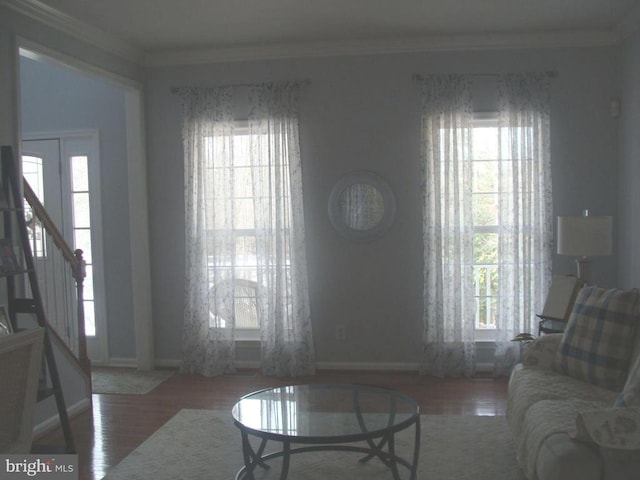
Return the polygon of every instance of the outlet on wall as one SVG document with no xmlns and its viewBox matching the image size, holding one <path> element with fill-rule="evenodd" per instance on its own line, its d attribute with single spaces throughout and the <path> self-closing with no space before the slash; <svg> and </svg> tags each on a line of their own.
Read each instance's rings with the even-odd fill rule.
<svg viewBox="0 0 640 480">
<path fill-rule="evenodd" d="M 346 329 L 344 325 L 340 325 L 336 326 L 336 340 L 346 340 Z"/>
</svg>

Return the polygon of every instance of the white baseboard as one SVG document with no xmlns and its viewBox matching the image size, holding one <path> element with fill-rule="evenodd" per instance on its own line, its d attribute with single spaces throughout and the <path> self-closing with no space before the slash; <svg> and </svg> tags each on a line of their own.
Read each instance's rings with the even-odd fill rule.
<svg viewBox="0 0 640 480">
<path fill-rule="evenodd" d="M 135 358 L 113 357 L 104 362 L 92 362 L 92 366 L 107 367 L 130 368 L 137 368 L 137 361 Z M 154 361 L 155 367 L 166 368 L 179 368 L 181 364 L 181 360 L 177 359 L 158 359 Z"/>
<path fill-rule="evenodd" d="M 419 371 L 419 363 L 391 362 L 328 362 L 318 361 L 316 365 L 317 370 L 354 371 L 402 371 L 404 372 Z M 136 368 L 136 364 L 135 359 L 118 358 L 120 359 L 112 359 L 103 366 L 124 367 Z M 159 359 L 155 361 L 156 367 L 163 368 L 179 368 L 182 362 L 178 359 Z M 260 361 L 236 361 L 236 367 L 240 369 L 258 369 L 262 366 Z M 483 373 L 491 372 L 494 366 L 493 363 L 488 362 L 484 363 L 477 363 L 476 367 L 476 371 Z"/>
<path fill-rule="evenodd" d="M 60 417 L 56 414 L 34 426 L 33 433 L 33 438 L 36 439 L 54 430 L 60 426 Z M 86 410 L 91 408 L 91 398 L 85 398 L 67 408 L 67 415 L 71 418 Z"/>
<path fill-rule="evenodd" d="M 373 371 L 418 371 L 419 367 L 418 363 L 384 362 L 317 362 L 316 367 L 319 370 L 331 370 L 346 371 L 350 370 Z M 164 368 L 180 368 L 181 360 L 171 359 L 156 360 L 156 366 Z M 260 361 L 236 361 L 236 367 L 242 369 L 258 369 L 262 366 Z"/>
<path fill-rule="evenodd" d="M 419 371 L 419 364 L 415 363 L 389 362 L 317 362 L 315 367 L 319 370 L 327 370 L 346 371 L 350 370 L 357 371 Z"/>
<path fill-rule="evenodd" d="M 117 357 L 115 358 L 113 357 L 104 362 L 92 362 L 92 366 L 101 366 L 116 367 L 133 368 L 137 368 L 137 360 L 134 358 L 121 358 Z"/>
</svg>

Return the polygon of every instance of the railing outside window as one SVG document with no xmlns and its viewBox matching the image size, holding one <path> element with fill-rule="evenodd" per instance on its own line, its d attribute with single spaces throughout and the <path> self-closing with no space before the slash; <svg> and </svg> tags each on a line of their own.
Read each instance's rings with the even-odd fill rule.
<svg viewBox="0 0 640 480">
<path fill-rule="evenodd" d="M 498 296 L 497 285 L 498 269 L 498 265 L 488 265 L 476 264 L 474 267 L 474 296 L 476 300 L 476 312 L 475 316 L 476 320 L 476 329 L 496 329 L 496 320 Z"/>
</svg>

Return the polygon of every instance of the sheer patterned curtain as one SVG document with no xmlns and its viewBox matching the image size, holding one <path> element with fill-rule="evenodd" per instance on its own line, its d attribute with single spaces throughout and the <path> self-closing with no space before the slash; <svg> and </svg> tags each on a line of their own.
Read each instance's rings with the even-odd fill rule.
<svg viewBox="0 0 640 480">
<path fill-rule="evenodd" d="M 185 159 L 186 272 L 186 299 L 182 370 L 211 376 L 234 371 L 235 332 L 244 325 L 238 323 L 238 305 L 252 303 L 260 330 L 263 372 L 269 375 L 297 375 L 314 373 L 315 366 L 308 298 L 297 109 L 299 84 L 268 85 L 252 86 L 249 93 L 250 114 L 248 131 L 239 129 L 233 115 L 234 87 L 205 89 L 191 88 L 177 89 L 183 100 L 184 114 L 183 138 Z M 251 285 L 256 297 L 246 298 L 247 286 Z"/>
<path fill-rule="evenodd" d="M 423 176 L 424 311 L 422 373 L 439 376 L 471 375 L 475 367 L 475 313 L 473 291 L 473 248 L 471 180 L 471 123 L 473 115 L 469 80 L 461 75 L 429 76 L 421 82 L 422 98 L 422 129 L 423 135 L 421 149 Z"/>
<path fill-rule="evenodd" d="M 498 184 L 503 189 L 499 196 L 499 307 L 496 322 L 496 353 L 495 374 L 506 375 L 518 359 L 518 346 L 509 340 L 519 333 L 536 331 L 535 313 L 541 311 L 551 278 L 551 269 L 553 234 L 551 167 L 550 158 L 550 104 L 548 78 L 546 73 L 500 75 L 498 83 L 499 113 L 499 153 L 502 167 Z"/>
<path fill-rule="evenodd" d="M 424 278 L 424 319 L 422 373 L 444 376 L 472 375 L 476 368 L 476 340 L 478 329 L 478 303 L 495 301 L 496 313 L 493 318 L 496 344 L 494 370 L 495 375 L 505 375 L 518 358 L 517 346 L 509 340 L 518 333 L 535 331 L 535 313 L 541 308 L 550 280 L 552 233 L 552 208 L 549 142 L 549 105 L 547 76 L 543 74 L 513 74 L 498 77 L 499 117 L 495 132 L 498 157 L 491 195 L 497 200 L 489 212 L 497 225 L 482 224 L 482 228 L 495 233 L 497 246 L 495 254 L 497 274 L 493 281 L 485 279 L 485 284 L 497 284 L 497 299 L 483 299 L 478 296 L 478 274 L 474 272 L 474 248 L 486 248 L 487 235 L 476 235 L 475 222 L 480 212 L 473 212 L 479 205 L 474 199 L 474 126 L 470 90 L 472 77 L 456 75 L 427 77 L 422 82 L 423 109 L 422 122 L 422 158 L 424 179 L 423 196 Z"/>
<path fill-rule="evenodd" d="M 299 85 L 294 83 L 268 84 L 252 87 L 250 94 L 251 112 L 249 122 L 251 147 L 250 152 L 253 192 L 258 265 L 257 276 L 257 305 L 261 328 L 262 368 L 265 375 L 305 375 L 315 373 L 315 364 L 309 303 L 306 263 L 301 164 L 298 131 L 298 105 Z"/>
<path fill-rule="evenodd" d="M 182 99 L 184 119 L 183 126 L 185 212 L 185 305 L 183 335 L 183 354 L 181 370 L 185 372 L 213 376 L 234 371 L 234 346 L 235 318 L 233 304 L 233 283 L 228 281 L 233 275 L 228 261 L 235 256 L 235 239 L 233 227 L 233 203 L 230 196 L 216 193 L 216 189 L 232 189 L 232 167 L 234 147 L 233 88 L 227 87 L 210 89 L 200 88 L 182 88 L 177 92 Z M 214 209 L 212 203 L 214 198 L 223 203 Z M 214 176 L 216 171 L 222 174 Z"/>
</svg>

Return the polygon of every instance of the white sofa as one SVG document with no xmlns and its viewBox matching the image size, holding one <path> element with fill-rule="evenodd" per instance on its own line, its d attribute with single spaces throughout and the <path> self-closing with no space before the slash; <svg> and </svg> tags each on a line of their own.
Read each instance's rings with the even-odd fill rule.
<svg viewBox="0 0 640 480">
<path fill-rule="evenodd" d="M 639 480 L 640 476 L 640 305 L 637 291 L 615 291 L 586 287 L 578 295 L 565 334 L 543 335 L 526 347 L 522 362 L 511 373 L 508 390 L 507 420 L 516 440 L 518 462 L 528 480 Z M 609 370 L 592 376 L 594 369 L 585 367 L 586 363 L 567 368 L 565 358 L 575 353 L 571 343 L 582 324 L 596 329 L 595 339 L 603 338 L 611 344 L 595 352 L 581 352 L 584 362 L 592 362 L 595 355 L 608 355 L 607 350 L 619 353 L 618 370 Z M 608 335 L 602 333 L 602 321 L 617 334 L 607 340 Z M 598 348 L 598 341 L 583 341 L 586 350 Z M 611 297 L 622 298 L 623 308 L 611 301 Z M 625 323 L 623 327 L 618 323 L 622 317 Z"/>
</svg>

